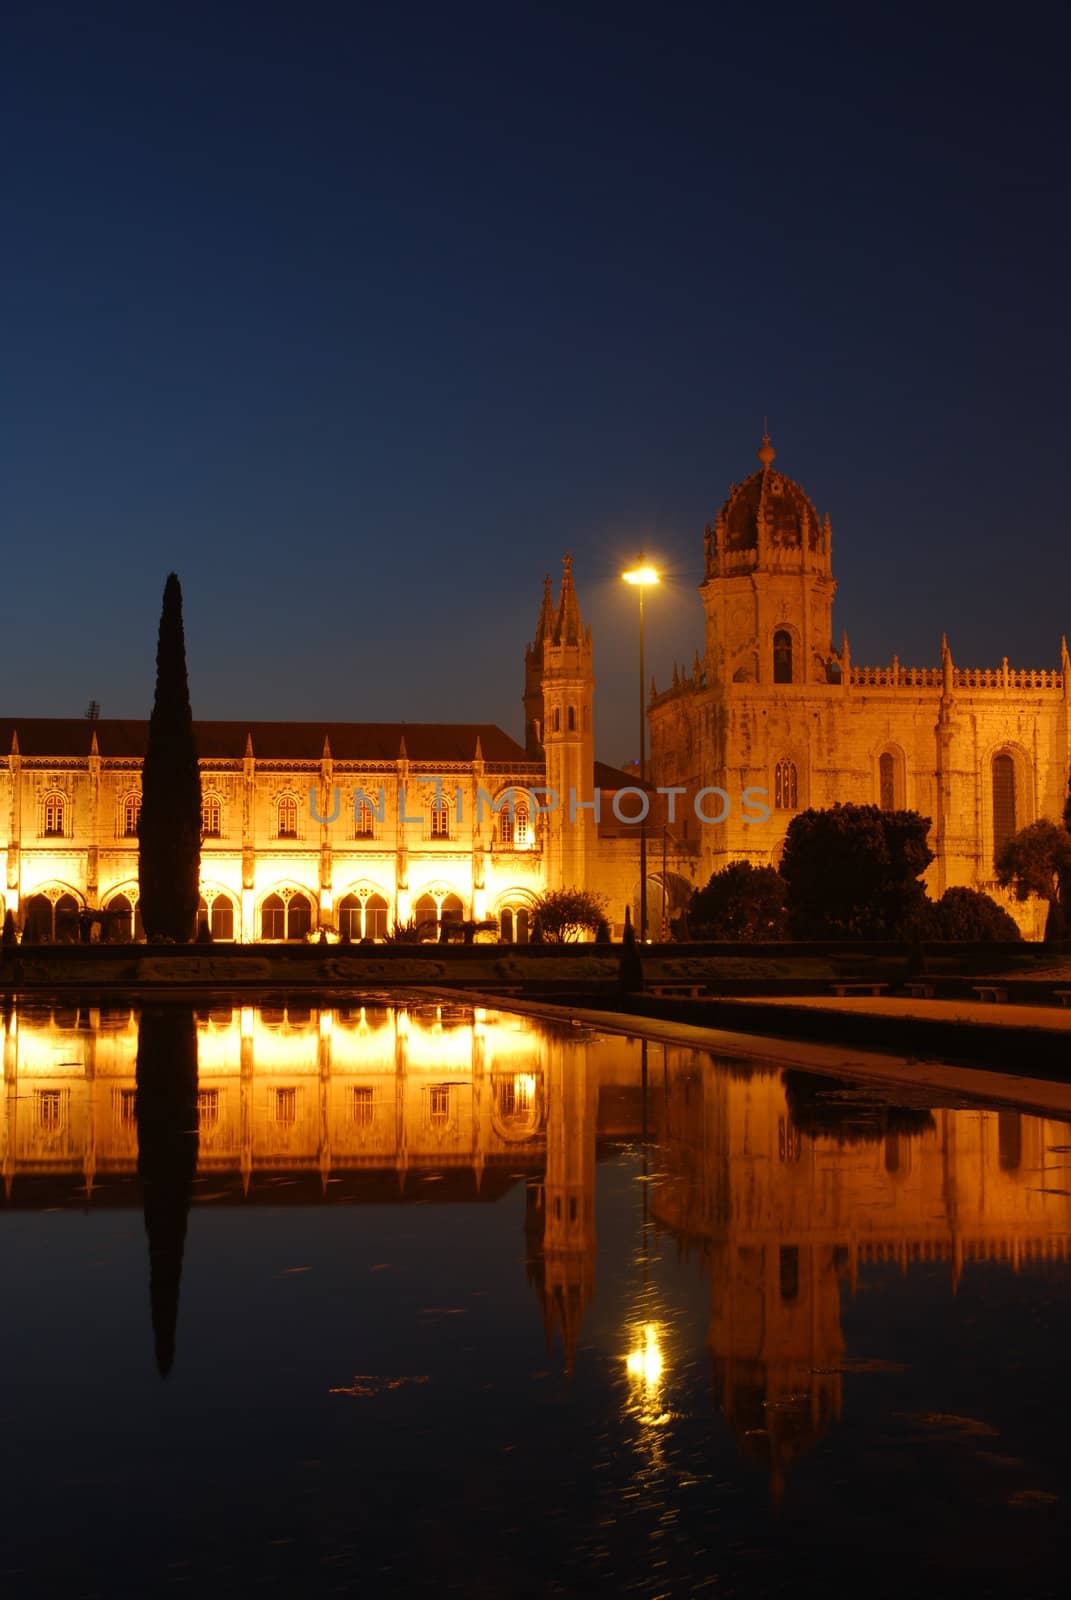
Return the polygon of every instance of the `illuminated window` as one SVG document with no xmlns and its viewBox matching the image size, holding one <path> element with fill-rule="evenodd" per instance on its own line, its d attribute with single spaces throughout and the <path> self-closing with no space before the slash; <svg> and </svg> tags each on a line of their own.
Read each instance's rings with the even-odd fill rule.
<svg viewBox="0 0 1071 1600">
<path fill-rule="evenodd" d="M 994 757 L 992 764 L 992 790 L 994 852 L 997 856 L 1017 831 L 1015 779 L 1015 768 L 1013 758 L 1005 753 Z"/>
<path fill-rule="evenodd" d="M 45 836 L 50 837 L 63 836 L 65 819 L 65 801 L 63 796 L 56 794 L 47 795 L 44 803 L 43 824 L 43 831 Z"/>
<path fill-rule="evenodd" d="M 296 1120 L 296 1088 L 276 1088 L 274 1092 L 274 1112 L 276 1124 L 283 1126 L 292 1126 Z"/>
<path fill-rule="evenodd" d="M 265 898 L 261 911 L 261 938 L 265 940 L 279 940 L 296 941 L 303 940 L 311 929 L 311 903 L 305 895 L 296 893 L 286 896 L 274 893 Z"/>
<path fill-rule="evenodd" d="M 781 629 L 774 634 L 773 645 L 774 683 L 791 683 L 793 679 L 793 647 L 791 634 L 786 630 Z"/>
<path fill-rule="evenodd" d="M 226 894 L 217 894 L 212 903 L 210 918 L 210 930 L 214 940 L 225 941 L 234 941 L 234 903 Z"/>
<path fill-rule="evenodd" d="M 123 1088 L 117 1091 L 114 1101 L 115 1120 L 121 1128 L 134 1126 L 136 1122 L 136 1089 Z"/>
<path fill-rule="evenodd" d="M 216 1089 L 198 1090 L 197 1101 L 198 1128 L 205 1131 L 215 1128 L 218 1123 L 219 1117 L 220 1091 Z"/>
<path fill-rule="evenodd" d="M 140 795 L 132 794 L 124 798 L 122 810 L 122 830 L 124 837 L 137 837 L 141 805 Z"/>
<path fill-rule="evenodd" d="M 430 834 L 432 838 L 450 838 L 450 817 L 449 806 L 444 796 L 437 802 L 432 804 L 430 812 Z"/>
<path fill-rule="evenodd" d="M 775 809 L 796 809 L 798 805 L 798 776 L 795 764 L 784 758 L 776 764 L 774 779 Z"/>
<path fill-rule="evenodd" d="M 56 1132 L 61 1128 L 63 1117 L 63 1091 L 55 1088 L 35 1091 L 35 1102 L 36 1124 L 39 1129 L 45 1132 Z"/>
<path fill-rule="evenodd" d="M 371 806 L 361 800 L 355 806 L 354 814 L 355 820 L 355 839 L 371 839 L 375 837 L 375 814 Z"/>
<path fill-rule="evenodd" d="M 530 835 L 529 810 L 526 802 L 520 799 L 515 805 L 514 828 L 514 841 L 517 847 L 525 848 L 529 845 Z"/>
<path fill-rule="evenodd" d="M 891 811 L 895 809 L 895 763 L 893 755 L 889 752 L 885 752 L 879 758 L 879 800 L 880 808 L 884 811 Z"/>
<path fill-rule="evenodd" d="M 445 1125 L 449 1121 L 450 1107 L 450 1086 L 438 1085 L 430 1087 L 429 1094 L 429 1118 L 432 1125 L 437 1126 Z"/>
<path fill-rule="evenodd" d="M 367 1127 L 372 1124 L 374 1117 L 374 1108 L 373 1089 L 369 1086 L 357 1086 L 353 1088 L 352 1113 L 353 1122 L 360 1127 Z"/>
<path fill-rule="evenodd" d="M 507 846 L 512 845 L 514 841 L 515 823 L 515 812 L 508 802 L 499 813 L 497 819 L 498 841 L 500 845 Z"/>
<path fill-rule="evenodd" d="M 214 795 L 206 795 L 202 801 L 202 834 L 204 838 L 221 838 L 221 831 L 222 809 L 219 797 Z"/>
<path fill-rule="evenodd" d="M 297 838 L 297 823 L 298 817 L 296 800 L 291 796 L 284 796 L 279 799 L 277 809 L 277 833 L 279 838 Z"/>
</svg>

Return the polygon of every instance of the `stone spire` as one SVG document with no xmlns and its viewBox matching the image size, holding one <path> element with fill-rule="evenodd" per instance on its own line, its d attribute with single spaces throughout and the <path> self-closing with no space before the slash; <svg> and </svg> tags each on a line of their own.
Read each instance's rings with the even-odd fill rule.
<svg viewBox="0 0 1071 1600">
<path fill-rule="evenodd" d="M 554 627 L 554 610 L 551 578 L 549 572 L 544 579 L 544 587 L 541 610 L 533 643 L 535 647 L 539 647 L 552 635 Z"/>
<path fill-rule="evenodd" d="M 555 644 L 579 645 L 583 640 L 584 633 L 580 610 L 572 575 L 572 558 L 570 553 L 564 557 L 562 586 L 553 637 Z"/>
</svg>

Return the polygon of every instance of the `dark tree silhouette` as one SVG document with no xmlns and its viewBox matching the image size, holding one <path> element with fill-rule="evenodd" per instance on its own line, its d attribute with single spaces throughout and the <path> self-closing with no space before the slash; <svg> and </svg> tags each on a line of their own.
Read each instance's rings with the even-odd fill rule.
<svg viewBox="0 0 1071 1600">
<path fill-rule="evenodd" d="M 198 908 L 201 829 L 201 788 L 188 688 L 182 615 L 182 597 L 178 577 L 172 572 L 166 581 L 158 638 L 156 687 L 142 776 L 142 802 L 138 827 L 140 908 L 146 938 L 186 943 L 194 936 Z"/>
<path fill-rule="evenodd" d="M 787 831 L 780 872 L 786 883 L 790 933 L 799 939 L 828 938 L 898 939 L 912 936 L 925 919 L 927 900 L 921 876 L 934 858 L 927 841 L 930 821 L 913 811 L 884 811 L 877 807 L 846 804 L 822 810 L 807 810 L 794 817 Z"/>
<path fill-rule="evenodd" d="M 984 892 L 961 886 L 955 886 L 948 889 L 928 910 L 925 926 L 925 937 L 936 940 L 993 941 L 1020 941 L 1022 936 L 1019 927 L 1005 909 Z"/>
<path fill-rule="evenodd" d="M 150 1303 L 157 1366 L 161 1376 L 166 1378 L 174 1361 L 180 1283 L 188 1216 L 198 1157 L 197 1083 L 198 1079 L 196 1024 L 192 1007 L 147 1006 L 139 1016 L 136 1074 L 136 1119 L 138 1138 L 138 1171 L 141 1184 L 150 1263 Z"/>
<path fill-rule="evenodd" d="M 689 902 L 687 920 L 690 936 L 697 939 L 756 941 L 775 941 L 785 939 L 787 931 L 786 882 L 776 869 L 766 865 L 755 867 L 748 861 L 733 863 L 711 876 L 704 888 L 694 891 Z"/>
<path fill-rule="evenodd" d="M 643 987 L 643 977 L 642 962 L 631 918 L 631 908 L 626 904 L 622 944 L 619 961 L 619 984 L 623 993 L 639 993 Z"/>
</svg>

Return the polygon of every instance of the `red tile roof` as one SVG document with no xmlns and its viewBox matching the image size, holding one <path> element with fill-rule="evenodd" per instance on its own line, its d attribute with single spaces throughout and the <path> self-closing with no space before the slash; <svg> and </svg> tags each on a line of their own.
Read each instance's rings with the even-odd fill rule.
<svg viewBox="0 0 1071 1600">
<path fill-rule="evenodd" d="M 403 736 L 408 759 L 422 763 L 473 761 L 478 738 L 485 762 L 525 766 L 531 762 L 522 746 L 494 724 L 194 721 L 199 756 L 205 761 L 239 759 L 245 755 L 247 739 L 251 737 L 254 756 L 263 760 L 320 761 L 327 738 L 333 758 L 341 761 L 390 762 L 398 758 Z M 26 757 L 86 758 L 92 737 L 95 730 L 100 755 L 105 758 L 142 758 L 147 742 L 147 720 L 0 717 L 0 760 L 11 752 L 13 734 L 17 734 L 19 752 Z"/>
</svg>

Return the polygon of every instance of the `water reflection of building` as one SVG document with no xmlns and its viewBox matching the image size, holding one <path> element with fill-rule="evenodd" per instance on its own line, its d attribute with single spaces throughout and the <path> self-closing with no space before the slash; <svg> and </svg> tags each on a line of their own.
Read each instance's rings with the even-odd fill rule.
<svg viewBox="0 0 1071 1600">
<path fill-rule="evenodd" d="M 532 1030 L 520 1021 L 468 1006 L 234 1008 L 225 1004 L 197 1013 L 197 1173 L 216 1176 L 215 1200 L 246 1197 L 252 1203 L 309 1200 L 495 1200 L 517 1183 L 526 1183 L 529 1272 L 541 1302 L 549 1340 L 559 1335 L 571 1367 L 584 1312 L 593 1292 L 595 1158 L 599 1081 L 607 1084 L 610 1121 L 620 1134 L 630 1085 L 638 1076 L 638 1049 L 630 1040 L 608 1040 L 597 1063 L 583 1038 Z M 95 1206 L 138 1203 L 137 1020 L 130 1007 L 71 1005 L 9 1010 L 4 1021 L 4 1091 L 0 1114 L 0 1164 L 7 1203 L 32 1208 L 79 1200 Z M 242 1179 L 228 1194 L 226 1178 Z"/>
<path fill-rule="evenodd" d="M 652 1056 L 647 1122 L 660 1147 L 652 1164 L 651 1210 L 656 1223 L 699 1252 L 711 1276 L 710 1344 L 719 1404 L 745 1450 L 766 1461 L 776 1483 L 839 1413 L 845 1353 L 840 1298 L 866 1262 L 945 1262 L 952 1291 L 969 1262 L 1067 1259 L 1071 1242 L 1071 1199 L 1063 1172 L 1071 1139 L 1064 1123 L 997 1109 L 898 1111 L 801 1075 L 719 1064 L 700 1052 L 671 1048 Z M 570 1369 L 595 1284 L 595 1164 L 600 1139 L 636 1139 L 643 1125 L 638 1042 L 534 1027 L 526 1020 L 459 1004 L 402 1008 L 337 1004 L 331 1010 L 216 1007 L 198 1014 L 197 1171 L 216 1203 L 491 1201 L 525 1184 L 528 1270 L 550 1339 L 561 1338 Z M 8 1204 L 31 1208 L 59 1204 L 138 1205 L 137 1023 L 130 1009 L 71 1005 L 4 1014 L 0 1165 Z M 661 1388 L 661 1352 L 643 1326 L 632 1354 L 639 1381 Z"/>
<path fill-rule="evenodd" d="M 745 1450 L 766 1462 L 776 1492 L 788 1467 L 839 1416 L 845 1349 L 841 1323 L 841 1284 L 854 1291 L 859 1265 L 868 1262 L 947 1262 L 952 1291 L 969 1261 L 1027 1262 L 1069 1257 L 1071 1198 L 1061 1175 L 1047 1181 L 1046 1168 L 1059 1168 L 1069 1141 L 1067 1125 L 1013 1111 L 981 1110 L 899 1111 L 865 1105 L 865 1094 L 842 1088 L 828 1094 L 801 1075 L 725 1069 L 671 1051 L 664 1096 L 657 1101 L 662 1149 L 652 1205 L 658 1222 L 699 1247 L 710 1267 L 712 1303 L 709 1337 L 719 1404 Z"/>
</svg>

